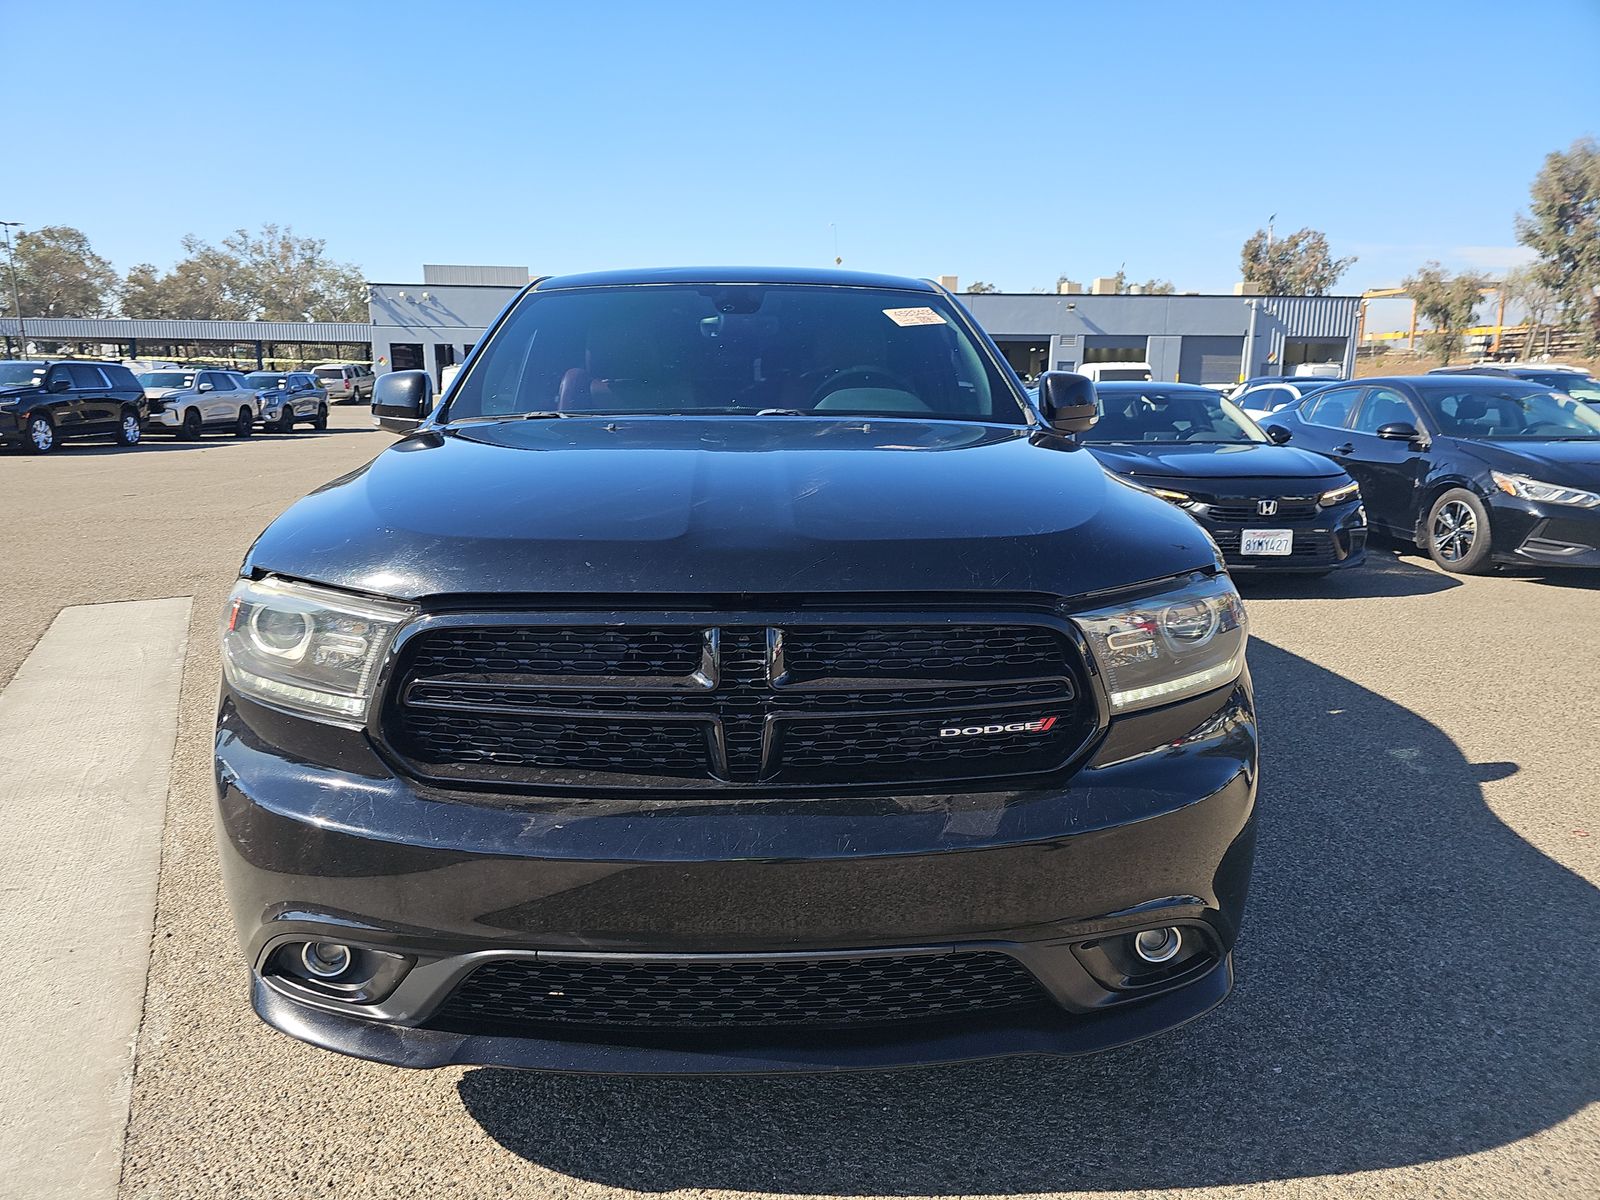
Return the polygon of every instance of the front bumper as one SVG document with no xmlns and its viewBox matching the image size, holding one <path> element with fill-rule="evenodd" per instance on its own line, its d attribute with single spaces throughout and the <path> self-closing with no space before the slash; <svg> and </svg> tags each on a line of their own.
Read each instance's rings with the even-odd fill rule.
<svg viewBox="0 0 1600 1200">
<path fill-rule="evenodd" d="M 252 975 L 254 1008 L 273 1027 L 328 1049 L 413 1068 L 472 1063 L 572 1071 L 703 1073 L 872 1069 L 1010 1055 L 1087 1053 L 1148 1036 L 1199 1016 L 1226 997 L 1253 852 L 1257 741 L 1248 679 L 1198 699 L 1115 720 L 1076 771 L 1061 781 L 959 795 L 730 799 L 715 794 L 655 801 L 440 793 L 395 776 L 360 733 L 316 725 L 224 694 L 215 746 L 223 877 Z M 911 1021 L 859 1030 L 550 1028 L 519 1037 L 441 1027 L 435 1010 L 479 961 L 536 956 L 836 956 L 910 951 L 996 951 L 1021 961 L 1049 994 L 1049 1005 L 956 1022 Z M 413 968 L 389 994 L 367 1004 L 312 995 L 267 969 L 278 946 L 324 939 L 407 956 Z M 1191 931 L 1210 951 L 1179 979 L 1138 993 L 1103 984 L 1079 959 L 1086 942 L 1165 923 Z"/>
<path fill-rule="evenodd" d="M 1600 567 L 1600 509 L 1586 509 L 1575 506 L 1531 502 L 1496 492 L 1488 500 L 1492 539 L 1492 557 L 1497 561 L 1525 566 L 1595 568 Z"/>
<path fill-rule="evenodd" d="M 1315 519 L 1280 523 L 1272 517 L 1263 517 L 1250 525 L 1212 520 L 1202 512 L 1191 513 L 1217 543 L 1230 574 L 1256 572 L 1320 574 L 1359 566 L 1365 561 L 1368 526 L 1363 504 L 1357 500 L 1319 512 Z M 1292 553 L 1282 556 L 1245 555 L 1241 553 L 1243 534 L 1246 529 L 1284 528 L 1293 531 Z"/>
</svg>

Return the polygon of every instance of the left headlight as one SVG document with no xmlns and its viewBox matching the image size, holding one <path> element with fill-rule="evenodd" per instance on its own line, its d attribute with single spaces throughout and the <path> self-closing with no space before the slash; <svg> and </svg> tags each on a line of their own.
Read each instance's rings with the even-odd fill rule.
<svg viewBox="0 0 1600 1200">
<path fill-rule="evenodd" d="M 372 698 L 377 672 L 397 630 L 418 611 L 413 605 L 352 595 L 328 589 L 269 577 L 261 580 L 241 580 L 230 596 L 222 630 L 223 670 L 229 686 L 242 695 L 324 721 L 350 725 L 364 723 Z"/>
<path fill-rule="evenodd" d="M 1239 677 L 1244 667 L 1248 625 L 1241 600 L 1228 575 L 1192 576 L 1181 585 L 1154 595 L 1073 614 L 1106 681 L 1113 714 L 1171 703 L 1221 687 Z"/>
<path fill-rule="evenodd" d="M 1600 507 L 1600 494 L 1590 491 L 1542 482 L 1526 476 L 1491 471 L 1492 480 L 1502 492 L 1520 498 L 1537 502 L 1562 504 L 1588 508 Z"/>
<path fill-rule="evenodd" d="M 1352 482 L 1324 492 L 1318 498 L 1318 504 L 1322 507 L 1332 507 L 1358 498 L 1360 493 L 1359 486 L 1356 482 Z"/>
</svg>

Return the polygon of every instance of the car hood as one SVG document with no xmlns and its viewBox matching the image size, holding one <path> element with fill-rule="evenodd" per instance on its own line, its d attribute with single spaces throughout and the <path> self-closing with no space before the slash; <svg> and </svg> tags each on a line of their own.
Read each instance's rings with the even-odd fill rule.
<svg viewBox="0 0 1600 1200">
<path fill-rule="evenodd" d="M 1567 442 L 1545 441 L 1455 439 L 1456 444 L 1494 469 L 1531 476 L 1542 481 L 1600 491 L 1600 440 Z"/>
<path fill-rule="evenodd" d="M 1088 448 L 1109 470 L 1135 477 L 1175 480 L 1234 480 L 1247 478 L 1278 479 L 1324 479 L 1342 475 L 1341 467 L 1322 455 L 1293 447 L 1273 444 L 1225 445 L 1198 443 L 1131 443 L 1093 445 Z"/>
<path fill-rule="evenodd" d="M 144 394 L 147 399 L 164 399 L 187 392 L 191 390 L 179 387 L 152 387 L 144 389 Z"/>
<path fill-rule="evenodd" d="M 403 599 L 461 593 L 676 595 L 798 594 L 830 592 L 1039 593 L 1070 596 L 1212 566 L 1215 554 L 1201 529 L 1177 509 L 1107 477 L 1091 455 L 1061 439 L 1014 427 L 898 419 L 680 418 L 555 419 L 474 425 L 410 434 L 367 465 L 299 501 L 263 533 L 246 558 L 246 573 L 274 573 Z"/>
</svg>

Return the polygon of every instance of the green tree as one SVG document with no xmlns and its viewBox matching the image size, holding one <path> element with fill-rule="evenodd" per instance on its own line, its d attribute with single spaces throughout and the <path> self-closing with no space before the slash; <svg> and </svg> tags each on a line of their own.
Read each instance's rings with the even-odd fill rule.
<svg viewBox="0 0 1600 1200">
<path fill-rule="evenodd" d="M 1567 152 L 1551 152 L 1530 188 L 1530 213 L 1516 217 L 1517 239 L 1538 254 L 1536 268 L 1540 281 L 1554 292 L 1565 325 L 1582 328 L 1591 347 L 1600 342 L 1600 143 L 1590 136 L 1574 142 Z"/>
<path fill-rule="evenodd" d="M 1144 294 L 1159 295 L 1170 295 L 1175 293 L 1176 289 L 1172 282 L 1168 280 L 1151 278 L 1140 285 Z"/>
<path fill-rule="evenodd" d="M 365 321 L 367 317 L 366 287 L 358 267 L 328 259 L 323 239 L 297 237 L 290 228 L 267 224 L 257 233 L 237 229 L 217 247 L 191 235 L 183 239 L 184 256 L 167 275 L 159 275 L 150 264 L 140 264 L 129 272 L 122 289 L 123 311 L 130 316 L 207 319 L 301 321 Z"/>
<path fill-rule="evenodd" d="M 105 315 L 116 293 L 117 275 L 109 262 L 94 252 L 84 233 L 69 226 L 48 226 L 15 235 L 14 244 L 17 285 L 23 317 L 92 317 Z M 9 262 L 4 266 L 8 275 L 0 289 L 0 313 L 13 317 Z"/>
<path fill-rule="evenodd" d="M 999 292 L 998 286 L 982 281 L 974 281 L 965 289 L 968 294 L 991 294 Z"/>
<path fill-rule="evenodd" d="M 1463 343 L 1465 330 L 1470 324 L 1488 281 L 1480 274 L 1468 273 L 1452 276 L 1436 262 L 1430 261 L 1402 283 L 1416 305 L 1418 316 L 1430 322 L 1434 328 L 1425 337 L 1425 344 L 1431 351 L 1441 354 L 1446 365 Z"/>
<path fill-rule="evenodd" d="M 250 320 L 257 314 L 244 287 L 240 259 L 189 234 L 181 242 L 186 255 L 166 275 L 159 275 L 151 264 L 138 264 L 128 272 L 121 289 L 121 309 L 129 317 L 180 319 Z"/>
<path fill-rule="evenodd" d="M 1522 352 L 1524 357 L 1531 356 L 1537 335 L 1541 329 L 1559 309 L 1559 296 L 1544 280 L 1538 263 L 1509 270 L 1502 284 L 1507 301 L 1521 307 L 1523 324 L 1527 327 Z"/>
<path fill-rule="evenodd" d="M 1268 295 L 1327 295 L 1355 261 L 1355 256 L 1333 259 L 1325 234 L 1308 227 L 1284 237 L 1270 239 L 1267 230 L 1259 229 L 1245 242 L 1241 250 L 1241 269 L 1244 281 L 1261 284 Z"/>
</svg>

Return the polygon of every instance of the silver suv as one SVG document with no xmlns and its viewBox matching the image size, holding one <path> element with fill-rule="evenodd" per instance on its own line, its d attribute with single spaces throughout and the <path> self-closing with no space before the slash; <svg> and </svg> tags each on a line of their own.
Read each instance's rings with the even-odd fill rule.
<svg viewBox="0 0 1600 1200">
<path fill-rule="evenodd" d="M 146 372 L 138 377 L 150 409 L 145 428 L 152 430 L 167 430 L 184 440 L 197 440 L 204 431 L 230 431 L 240 438 L 251 437 L 259 415 L 260 397 L 238 372 L 212 368 L 184 368 Z"/>
<path fill-rule="evenodd" d="M 312 372 L 321 386 L 326 389 L 327 399 L 332 403 L 355 402 L 371 402 L 375 376 L 370 367 L 358 364 L 331 364 L 314 368 Z"/>
</svg>

